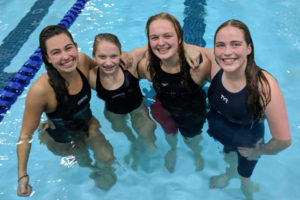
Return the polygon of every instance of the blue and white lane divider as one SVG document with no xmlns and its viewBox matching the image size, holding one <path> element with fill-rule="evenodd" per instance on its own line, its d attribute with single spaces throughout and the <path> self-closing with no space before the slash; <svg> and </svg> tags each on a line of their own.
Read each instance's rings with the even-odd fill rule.
<svg viewBox="0 0 300 200">
<path fill-rule="evenodd" d="M 29 84 L 31 79 L 33 78 L 36 73 L 40 68 L 43 62 L 40 48 L 38 48 L 23 65 L 20 70 L 16 73 L 9 83 L 0 91 L 0 122 L 3 120 L 4 116 L 17 99 L 22 93 L 25 87 Z M 77 1 L 58 24 L 59 25 L 68 29 L 73 23 L 81 12 L 85 5 L 89 0 L 77 0 Z"/>
</svg>

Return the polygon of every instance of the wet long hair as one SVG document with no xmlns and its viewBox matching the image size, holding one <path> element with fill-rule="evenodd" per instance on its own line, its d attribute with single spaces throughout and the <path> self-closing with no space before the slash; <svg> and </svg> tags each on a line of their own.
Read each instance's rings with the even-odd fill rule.
<svg viewBox="0 0 300 200">
<path fill-rule="evenodd" d="M 176 33 L 179 41 L 178 51 L 180 62 L 180 71 L 181 75 L 180 82 L 181 86 L 189 90 L 190 89 L 189 85 L 190 85 L 192 81 L 190 77 L 190 67 L 187 62 L 184 54 L 183 43 L 183 30 L 180 24 L 177 19 L 173 16 L 167 13 L 163 12 L 152 16 L 149 18 L 146 24 L 146 33 L 148 40 L 148 47 L 152 47 L 150 45 L 150 24 L 155 21 L 160 19 L 169 21 L 174 27 Z M 161 65 L 161 61 L 153 52 L 151 48 L 149 48 L 149 60 L 148 69 L 150 73 L 151 79 L 154 85 L 158 90 L 160 89 L 156 75 L 156 71 L 160 70 Z"/>
<path fill-rule="evenodd" d="M 60 74 L 52 64 L 48 62 L 47 57 L 47 52 L 46 41 L 51 38 L 58 35 L 63 34 L 67 35 L 74 44 L 76 44 L 75 43 L 72 36 L 69 31 L 65 28 L 57 25 L 52 25 L 45 27 L 41 32 L 39 38 L 40 47 L 43 60 L 45 64 L 48 76 L 49 76 L 49 83 L 55 91 L 56 97 L 58 104 L 64 105 L 67 103 L 68 99 L 68 92 L 67 87 L 68 83 L 66 81 Z"/>
<path fill-rule="evenodd" d="M 216 36 L 221 29 L 228 26 L 234 27 L 240 29 L 243 33 L 246 44 L 251 46 L 252 51 L 247 57 L 247 62 L 245 71 L 246 79 L 246 89 L 248 97 L 248 112 L 251 119 L 255 121 L 258 121 L 266 117 L 265 116 L 264 111 L 266 107 L 271 100 L 271 91 L 269 83 L 266 77 L 263 72 L 264 70 L 258 66 L 256 64 L 254 57 L 254 46 L 250 32 L 247 26 L 242 22 L 238 20 L 232 19 L 225 22 L 219 26 L 215 34 L 214 39 L 214 45 L 216 41 Z"/>
<path fill-rule="evenodd" d="M 65 112 L 63 114 L 62 118 L 66 127 L 72 130 L 85 129 L 87 129 L 87 127 L 82 120 L 76 120 L 72 118 L 71 111 L 68 105 L 68 95 L 69 95 L 67 87 L 68 83 L 60 74 L 52 64 L 48 62 L 47 57 L 47 52 L 46 41 L 51 38 L 58 35 L 63 34 L 67 35 L 70 39 L 74 45 L 76 45 L 71 34 L 66 28 L 56 25 L 52 25 L 45 27 L 41 32 L 39 37 L 39 41 L 41 52 L 42 58 L 46 67 L 47 73 L 49 77 L 48 81 L 51 86 L 54 90 L 56 97 L 56 98 L 58 105 L 60 105 L 65 108 Z"/>
<path fill-rule="evenodd" d="M 117 46 L 119 50 L 120 54 L 121 53 L 121 49 L 122 47 L 120 42 L 118 38 L 118 37 L 113 34 L 109 33 L 103 33 L 96 35 L 94 39 L 93 50 L 93 56 L 95 56 L 97 50 L 98 44 L 102 41 L 106 41 L 111 43 Z"/>
</svg>

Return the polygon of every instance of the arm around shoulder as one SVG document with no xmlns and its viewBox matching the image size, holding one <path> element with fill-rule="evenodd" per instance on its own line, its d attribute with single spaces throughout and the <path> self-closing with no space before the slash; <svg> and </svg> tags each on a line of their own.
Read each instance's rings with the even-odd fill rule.
<svg viewBox="0 0 300 200">
<path fill-rule="evenodd" d="M 78 52 L 78 67 L 84 72 L 88 72 L 88 70 L 89 70 L 96 67 L 97 65 L 97 64 L 94 60 L 84 53 L 80 52 Z"/>
<path fill-rule="evenodd" d="M 149 81 L 151 82 L 152 81 L 149 69 L 148 68 L 149 60 L 148 62 L 148 57 L 145 55 L 138 63 L 137 70 L 139 79 L 140 78 L 145 78 Z"/>
<path fill-rule="evenodd" d="M 128 68 L 128 69 L 131 73 L 136 75 L 137 77 L 138 75 L 138 63 L 144 58 L 146 53 L 147 53 L 148 47 L 148 45 L 144 45 L 144 46 L 134 49 L 129 52 L 128 53 L 131 58 L 132 56 L 132 62 L 131 67 Z"/>
<path fill-rule="evenodd" d="M 206 81 L 210 81 L 211 79 L 210 74 L 211 76 L 211 63 L 210 61 L 205 54 L 202 54 L 202 61 L 200 65 L 194 69 L 192 67 L 190 70 L 191 76 L 195 83 L 197 83 L 199 85 L 204 85 Z"/>
<path fill-rule="evenodd" d="M 211 81 L 215 75 L 220 69 L 219 65 L 216 63 L 214 53 L 214 49 L 212 48 L 204 48 L 199 46 L 188 44 L 185 45 L 188 47 L 194 49 L 201 52 L 202 56 L 207 58 L 209 60 L 210 64 L 210 76 L 209 74 L 210 80 L 208 81 Z"/>
<path fill-rule="evenodd" d="M 96 67 L 94 68 L 89 70 L 89 83 L 91 88 L 95 90 L 96 90 L 96 83 L 97 77 L 98 67 Z"/>
</svg>

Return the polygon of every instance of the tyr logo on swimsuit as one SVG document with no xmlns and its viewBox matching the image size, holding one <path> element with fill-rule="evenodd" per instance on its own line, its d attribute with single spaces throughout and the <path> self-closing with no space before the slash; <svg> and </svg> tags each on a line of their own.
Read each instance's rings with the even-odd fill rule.
<svg viewBox="0 0 300 200">
<path fill-rule="evenodd" d="M 228 101 L 228 97 L 227 99 L 222 93 L 221 95 L 221 100 L 223 100 L 227 105 Z"/>
</svg>

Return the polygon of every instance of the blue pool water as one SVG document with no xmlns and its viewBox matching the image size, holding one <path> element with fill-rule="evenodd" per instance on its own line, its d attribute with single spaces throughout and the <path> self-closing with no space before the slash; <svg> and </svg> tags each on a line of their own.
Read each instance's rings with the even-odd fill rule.
<svg viewBox="0 0 300 200">
<path fill-rule="evenodd" d="M 123 50 L 127 51 L 145 44 L 146 38 L 144 29 L 147 18 L 152 15 L 164 11 L 176 16 L 183 26 L 186 34 L 186 41 L 213 47 L 213 36 L 216 29 L 220 24 L 228 19 L 235 18 L 243 21 L 249 26 L 254 42 L 257 63 L 276 77 L 284 94 L 287 106 L 293 143 L 291 147 L 275 156 L 263 156 L 258 163 L 253 175 L 252 180 L 260 185 L 260 191 L 254 194 L 255 199 L 260 200 L 270 199 L 277 200 L 295 200 L 300 198 L 300 175 L 299 171 L 300 157 L 299 139 L 300 127 L 299 105 L 300 77 L 300 7 L 297 0 L 255 0 L 251 1 L 229 0 L 214 1 L 210 0 L 155 0 L 147 1 L 133 0 L 129 1 L 115 0 L 90 0 L 76 20 L 69 29 L 78 43 L 81 51 L 91 56 L 92 43 L 95 35 L 101 32 L 111 32 L 118 36 L 123 46 Z M 90 170 L 78 166 L 71 157 L 58 157 L 49 152 L 45 146 L 39 144 L 39 141 L 35 133 L 28 166 L 28 171 L 34 191 L 30 199 L 79 199 L 163 200 L 230 199 L 243 199 L 239 179 L 233 179 L 225 189 L 209 189 L 209 178 L 214 175 L 223 173 L 226 166 L 220 151 L 222 146 L 206 135 L 207 125 L 203 127 L 202 153 L 205 164 L 203 171 L 195 172 L 193 153 L 186 146 L 179 135 L 176 167 L 174 173 L 170 174 L 164 166 L 164 155 L 170 149 L 165 140 L 163 131 L 158 124 L 156 132 L 158 150 L 149 155 L 145 154 L 140 155 L 140 164 L 137 171 L 132 170 L 130 166 L 123 160 L 130 148 L 130 144 L 124 135 L 113 132 L 108 122 L 103 115 L 103 103 L 94 95 L 91 103 L 93 112 L 102 124 L 101 130 L 114 148 L 115 155 L 120 164 L 116 169 L 118 181 L 107 193 L 95 187 L 94 182 L 88 177 Z M 0 125 L 0 199 L 7 200 L 21 199 L 16 196 L 17 182 L 17 168 L 16 145 L 20 131 L 25 100 L 29 85 L 5 115 Z M 7 73 L 17 72 L 38 47 L 38 36 L 43 27 L 50 24 L 57 24 L 76 1 L 61 1 L 55 0 L 47 6 L 48 11 L 44 16 L 40 16 L 40 20 L 23 41 L 22 45 L 11 44 L 11 48 L 19 48 L 15 56 L 11 58 L 5 67 L 0 66 L 1 82 L 1 88 L 5 86 Z M 24 1 L 16 0 L 6 1 L 0 0 L 0 46 L 3 41 L 18 25 L 25 17 L 38 0 L 28 0 Z M 43 65 L 31 82 L 32 83 L 41 74 L 45 72 Z M 143 88 L 150 89 L 151 85 L 145 80 L 140 82 Z M 269 130 L 266 130 L 266 139 L 270 138 Z M 25 33 L 21 26 L 19 35 Z M 1 54 L 9 52 L 0 48 Z"/>
</svg>

